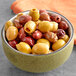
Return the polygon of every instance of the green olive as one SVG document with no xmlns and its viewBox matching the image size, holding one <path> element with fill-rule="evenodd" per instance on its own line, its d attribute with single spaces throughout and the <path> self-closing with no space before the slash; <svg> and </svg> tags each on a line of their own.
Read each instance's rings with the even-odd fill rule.
<svg viewBox="0 0 76 76">
<path fill-rule="evenodd" d="M 12 21 L 7 21 L 5 24 L 5 32 L 7 30 L 9 26 L 14 26 L 14 25 Z"/>
<path fill-rule="evenodd" d="M 49 50 L 49 46 L 47 44 L 43 43 L 38 43 L 34 45 L 32 49 L 32 53 L 37 54 L 48 54 Z"/>
<path fill-rule="evenodd" d="M 63 39 L 59 39 L 59 40 L 55 42 L 52 46 L 53 51 L 54 50 L 57 50 L 64 46 L 66 43 Z"/>
<path fill-rule="evenodd" d="M 43 21 L 39 23 L 38 28 L 41 32 L 45 33 L 46 32 L 52 31 L 53 29 L 53 24 L 51 22 L 47 21 Z"/>
<path fill-rule="evenodd" d="M 29 14 L 32 18 L 33 21 L 37 21 L 38 20 L 40 16 L 39 11 L 38 9 L 31 9 L 29 13 Z"/>
<path fill-rule="evenodd" d="M 16 44 L 17 51 L 18 50 L 21 52 L 29 54 L 31 53 L 31 48 L 28 44 L 24 42 L 20 42 L 19 44 Z"/>
<path fill-rule="evenodd" d="M 36 41 L 38 42 L 36 43 L 44 43 L 48 45 L 50 49 L 50 42 L 46 39 L 40 39 Z"/>
<path fill-rule="evenodd" d="M 26 32 L 30 34 L 34 32 L 36 28 L 36 25 L 34 21 L 28 21 L 24 26 L 25 33 Z"/>
<path fill-rule="evenodd" d="M 11 26 L 7 29 L 6 33 L 6 37 L 8 41 L 16 39 L 16 38 L 18 35 L 18 30 L 15 26 Z"/>
<path fill-rule="evenodd" d="M 69 36 L 67 35 L 66 34 L 63 38 L 63 39 L 66 43 L 69 39 Z"/>
<path fill-rule="evenodd" d="M 58 27 L 58 23 L 56 22 L 51 22 L 53 25 L 53 30 L 51 31 L 57 31 Z"/>
</svg>

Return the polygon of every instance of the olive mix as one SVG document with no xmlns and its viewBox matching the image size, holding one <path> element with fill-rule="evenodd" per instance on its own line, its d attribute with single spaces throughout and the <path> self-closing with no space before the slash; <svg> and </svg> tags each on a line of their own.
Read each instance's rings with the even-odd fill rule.
<svg viewBox="0 0 76 76">
<path fill-rule="evenodd" d="M 61 16 L 57 14 L 51 14 L 50 12 L 50 14 L 45 10 L 31 9 L 28 14 L 20 13 L 19 13 L 13 21 L 10 21 L 10 20 L 5 23 L 5 32 L 7 41 L 9 45 L 15 49 L 16 49 L 21 52 L 29 54 L 38 54 L 36 55 L 43 54 L 48 54 L 55 51 L 59 49 L 65 45 L 69 39 L 69 37 L 67 33 L 68 28 L 69 28 L 67 23 L 66 22 L 62 20 Z"/>
</svg>

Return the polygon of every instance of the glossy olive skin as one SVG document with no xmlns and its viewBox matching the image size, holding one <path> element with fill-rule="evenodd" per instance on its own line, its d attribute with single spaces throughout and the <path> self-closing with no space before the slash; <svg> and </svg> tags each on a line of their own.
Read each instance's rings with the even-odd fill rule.
<svg viewBox="0 0 76 76">
<path fill-rule="evenodd" d="M 67 36 L 66 34 L 62 39 L 66 42 L 68 42 L 69 38 L 68 34 Z"/>
<path fill-rule="evenodd" d="M 23 15 L 19 17 L 19 22 L 23 25 L 27 22 L 32 20 L 32 17 L 28 15 Z"/>
<path fill-rule="evenodd" d="M 18 35 L 18 29 L 16 28 L 17 27 L 11 26 L 7 29 L 6 33 L 6 37 L 8 41 L 16 39 L 16 38 Z"/>
<path fill-rule="evenodd" d="M 50 17 L 52 21 L 54 21 L 58 23 L 61 21 L 61 16 L 57 14 L 52 14 Z"/>
<path fill-rule="evenodd" d="M 58 29 L 56 32 L 57 35 L 59 39 L 64 38 L 64 35 L 67 33 L 62 29 Z"/>
<path fill-rule="evenodd" d="M 20 17 L 25 14 L 21 13 L 18 13 L 17 17 L 15 19 L 19 20 L 19 16 Z"/>
<path fill-rule="evenodd" d="M 61 21 L 59 24 L 59 28 L 65 30 L 66 30 L 70 27 L 68 25 L 65 21 Z"/>
<path fill-rule="evenodd" d="M 31 9 L 29 13 L 29 14 L 32 18 L 33 21 L 37 21 L 38 20 L 40 16 L 39 11 L 38 9 Z"/>
<path fill-rule="evenodd" d="M 17 51 L 18 50 L 21 52 L 29 54 L 31 53 L 31 48 L 28 44 L 24 42 L 20 42 L 19 44 L 16 44 Z"/>
<path fill-rule="evenodd" d="M 63 39 L 59 39 L 59 40 L 55 42 L 52 46 L 52 49 L 55 51 L 59 49 L 65 45 L 66 43 Z"/>
<path fill-rule="evenodd" d="M 18 19 L 14 19 L 13 22 L 15 27 L 19 28 L 18 29 L 22 28 L 23 25 L 19 23 L 19 20 Z"/>
<path fill-rule="evenodd" d="M 36 28 L 36 25 L 34 21 L 28 21 L 24 26 L 24 28 L 25 32 L 29 33 L 29 34 L 34 32 Z"/>
<path fill-rule="evenodd" d="M 17 41 L 15 40 L 11 40 L 13 41 L 9 41 L 8 43 L 11 47 L 16 48 Z"/>
<path fill-rule="evenodd" d="M 50 42 L 46 39 L 42 38 L 38 40 L 37 39 L 37 43 L 44 43 L 48 45 L 50 49 Z"/>
<path fill-rule="evenodd" d="M 37 40 L 38 39 L 42 38 L 42 32 L 41 32 L 38 30 L 36 30 L 32 35 L 33 38 Z"/>
<path fill-rule="evenodd" d="M 53 30 L 51 31 L 57 31 L 58 29 L 58 23 L 56 22 L 51 22 L 53 25 Z"/>
<path fill-rule="evenodd" d="M 32 53 L 39 54 L 48 54 L 49 48 L 49 46 L 47 44 L 43 43 L 38 43 L 34 45 L 32 49 Z"/>
<path fill-rule="evenodd" d="M 52 31 L 53 27 L 53 23 L 52 25 L 51 22 L 47 21 L 43 21 L 39 23 L 38 28 L 41 32 L 46 33 L 44 32 Z"/>
<path fill-rule="evenodd" d="M 45 14 L 44 12 L 40 14 L 40 20 L 45 21 L 51 21 L 50 17 L 46 12 Z"/>
<path fill-rule="evenodd" d="M 9 27 L 10 26 L 14 26 L 13 22 L 11 21 L 7 21 L 5 24 L 5 30 L 6 32 Z"/>
<path fill-rule="evenodd" d="M 51 42 L 53 43 L 57 41 L 58 39 L 57 35 L 55 33 L 51 32 L 47 32 L 46 34 L 45 32 L 45 38 Z"/>
</svg>

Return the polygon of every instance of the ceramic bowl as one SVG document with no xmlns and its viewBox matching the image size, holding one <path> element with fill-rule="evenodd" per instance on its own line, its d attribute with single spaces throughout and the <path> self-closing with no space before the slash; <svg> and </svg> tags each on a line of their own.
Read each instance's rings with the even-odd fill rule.
<svg viewBox="0 0 76 76">
<path fill-rule="evenodd" d="M 66 21 L 69 26 L 68 32 L 69 32 L 70 39 L 69 40 L 66 44 L 66 45 L 54 52 L 49 54 L 43 55 L 39 55 L 25 54 L 21 52 L 16 50 L 10 46 L 6 40 L 5 36 L 4 25 L 1 32 L 2 38 L 2 43 L 4 51 L 5 54 L 9 61 L 18 68 L 25 71 L 37 73 L 41 72 L 45 72 L 50 71 L 54 69 L 55 69 L 61 65 L 68 59 L 71 54 L 73 47 L 74 41 L 73 37 L 74 33 L 72 24 L 70 23 L 68 19 L 67 19 L 63 16 L 59 14 L 62 18 L 62 19 Z M 47 10 L 48 12 L 54 14 L 58 14 L 58 13 L 51 11 Z M 22 13 L 28 14 L 29 11 L 26 11 Z M 12 21 L 17 15 L 14 16 L 14 17 L 10 19 Z"/>
</svg>

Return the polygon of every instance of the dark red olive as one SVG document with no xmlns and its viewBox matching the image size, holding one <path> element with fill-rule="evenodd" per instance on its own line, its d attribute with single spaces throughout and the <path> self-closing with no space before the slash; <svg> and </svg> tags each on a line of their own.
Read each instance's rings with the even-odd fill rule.
<svg viewBox="0 0 76 76">
<path fill-rule="evenodd" d="M 17 41 L 15 40 L 10 41 L 8 42 L 11 47 L 16 48 Z"/>
<path fill-rule="evenodd" d="M 40 31 L 36 30 L 33 34 L 34 35 L 32 35 L 34 39 L 40 39 L 42 37 L 42 33 Z"/>
<path fill-rule="evenodd" d="M 25 30 L 24 32 L 24 28 L 21 28 L 19 31 L 18 36 L 21 41 L 26 35 Z"/>
<path fill-rule="evenodd" d="M 33 46 L 35 44 L 35 40 L 29 36 L 24 38 L 23 37 L 22 41 L 25 42 L 31 46 Z"/>
<path fill-rule="evenodd" d="M 14 19 L 13 24 L 14 22 L 14 24 L 18 29 L 22 28 L 23 25 L 20 24 L 18 19 Z"/>
<path fill-rule="evenodd" d="M 46 13 L 48 12 L 44 9 L 43 9 L 39 10 L 39 12 L 40 14 L 44 12 L 45 13 Z"/>
<path fill-rule="evenodd" d="M 40 14 L 40 20 L 42 20 L 43 22 L 43 20 L 47 21 L 51 21 L 50 17 L 46 12 L 45 14 L 44 12 Z"/>
<path fill-rule="evenodd" d="M 58 23 L 61 21 L 61 16 L 56 14 L 52 14 L 50 17 L 52 21 L 54 21 Z"/>
<path fill-rule="evenodd" d="M 65 30 L 69 29 L 68 28 L 68 24 L 64 21 L 61 21 L 59 24 L 59 28 Z"/>
<path fill-rule="evenodd" d="M 19 20 L 20 24 L 24 24 L 23 25 L 27 22 L 32 20 L 32 17 L 28 15 L 23 15 L 19 17 Z"/>
<path fill-rule="evenodd" d="M 65 35 L 65 31 L 62 29 L 58 29 L 56 33 L 59 39 L 64 37 Z"/>
</svg>

